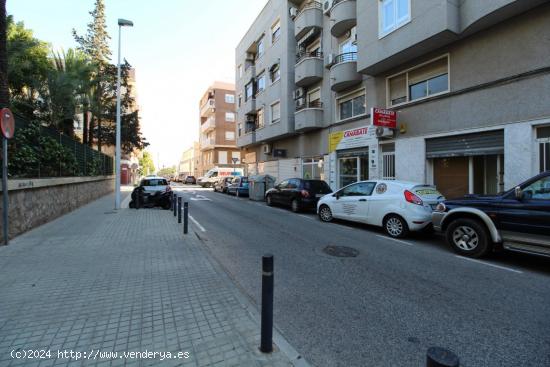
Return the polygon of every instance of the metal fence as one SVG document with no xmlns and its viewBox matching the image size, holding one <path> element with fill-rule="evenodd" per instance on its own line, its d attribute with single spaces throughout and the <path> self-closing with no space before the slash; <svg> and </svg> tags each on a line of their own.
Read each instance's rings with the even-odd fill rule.
<svg viewBox="0 0 550 367">
<path fill-rule="evenodd" d="M 17 135 L 23 133 L 24 129 L 31 127 L 31 123 L 16 115 L 15 120 L 15 137 L 9 141 L 9 178 L 35 178 L 58 177 L 93 176 L 110 175 L 114 174 L 114 161 L 113 157 L 102 153 L 62 133 L 55 129 L 43 126 L 39 126 L 38 139 L 34 139 L 42 142 L 43 144 L 25 142 L 25 144 L 18 142 Z M 18 156 L 22 150 L 33 151 L 28 156 L 36 158 L 25 160 Z M 40 139 L 47 137 L 51 139 Z"/>
</svg>

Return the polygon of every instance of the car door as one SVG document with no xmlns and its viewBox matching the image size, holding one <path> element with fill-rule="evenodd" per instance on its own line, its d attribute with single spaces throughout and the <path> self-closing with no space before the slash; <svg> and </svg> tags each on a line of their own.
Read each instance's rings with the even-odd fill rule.
<svg viewBox="0 0 550 367">
<path fill-rule="evenodd" d="M 353 221 L 366 222 L 368 217 L 368 210 L 369 200 L 376 185 L 376 182 L 360 182 L 348 186 L 337 192 L 334 203 L 333 216 L 339 218 Z"/>
<path fill-rule="evenodd" d="M 299 179 L 289 179 L 287 187 L 283 190 L 282 196 L 282 200 L 284 205 L 290 206 L 293 199 L 294 199 L 296 192 L 300 186 L 300 184 L 301 184 Z"/>
<path fill-rule="evenodd" d="M 507 195 L 502 201 L 499 206 L 498 216 L 500 228 L 503 232 L 514 233 L 520 233 L 527 236 L 534 235 L 538 237 L 543 236 L 548 238 L 548 243 L 550 243 L 550 176 L 546 176 L 526 185 L 522 189 L 523 195 L 521 199 L 517 199 L 513 192 Z"/>
<path fill-rule="evenodd" d="M 284 180 L 279 183 L 279 184 L 275 186 L 273 191 L 271 193 L 272 202 L 282 204 L 283 202 L 283 194 L 284 190 L 288 187 L 289 182 L 288 180 Z"/>
</svg>

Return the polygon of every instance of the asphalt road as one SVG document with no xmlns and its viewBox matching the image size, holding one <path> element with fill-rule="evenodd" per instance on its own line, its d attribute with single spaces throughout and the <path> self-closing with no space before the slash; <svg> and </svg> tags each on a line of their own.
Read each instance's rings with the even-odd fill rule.
<svg viewBox="0 0 550 367">
<path fill-rule="evenodd" d="M 272 253 L 275 259 L 275 293 L 274 318 L 276 326 L 287 339 L 312 365 L 320 366 L 424 366 L 427 347 L 439 346 L 453 350 L 460 358 L 462 366 L 550 366 L 550 259 L 502 252 L 480 262 L 457 256 L 436 236 L 417 235 L 402 241 L 390 239 L 374 227 L 343 223 L 321 223 L 313 213 L 295 214 L 285 209 L 268 207 L 263 203 L 193 188 L 177 189 L 190 203 L 191 227 L 232 277 L 257 305 L 261 301 L 261 255 Z M 360 251 L 356 258 L 338 258 L 327 255 L 321 250 L 328 245 L 348 246 Z"/>
</svg>

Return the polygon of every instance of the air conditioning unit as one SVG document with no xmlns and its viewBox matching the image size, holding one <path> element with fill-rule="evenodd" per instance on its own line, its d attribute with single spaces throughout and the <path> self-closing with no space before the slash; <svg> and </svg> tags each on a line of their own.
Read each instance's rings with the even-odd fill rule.
<svg viewBox="0 0 550 367">
<path fill-rule="evenodd" d="M 333 65 L 334 61 L 334 54 L 330 53 L 325 56 L 325 67 L 331 67 Z"/>
<path fill-rule="evenodd" d="M 298 9 L 295 7 L 291 7 L 289 11 L 290 15 L 290 17 L 294 18 L 296 17 L 298 13 Z"/>
<path fill-rule="evenodd" d="M 304 88 L 297 88 L 294 92 L 294 98 L 295 100 L 300 98 L 304 96 L 305 93 Z"/>
<path fill-rule="evenodd" d="M 272 150 L 272 148 L 270 144 L 266 144 L 262 145 L 262 152 L 265 154 L 270 154 Z"/>
<path fill-rule="evenodd" d="M 323 4 L 323 13 L 327 15 L 328 15 L 331 9 L 333 4 L 333 0 L 325 0 Z"/>
<path fill-rule="evenodd" d="M 392 129 L 379 126 L 379 127 L 376 128 L 376 136 L 379 138 L 391 138 L 394 136 L 394 132 Z"/>
</svg>

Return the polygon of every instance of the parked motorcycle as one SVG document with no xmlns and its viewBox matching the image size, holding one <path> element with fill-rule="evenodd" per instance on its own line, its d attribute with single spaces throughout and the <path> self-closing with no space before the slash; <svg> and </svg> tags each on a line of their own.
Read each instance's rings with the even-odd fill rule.
<svg viewBox="0 0 550 367">
<path fill-rule="evenodd" d="M 144 187 L 138 185 L 132 192 L 129 207 L 137 209 L 142 208 L 149 208 L 160 207 L 163 209 L 167 210 L 171 208 L 171 199 L 172 195 L 171 192 L 167 191 L 162 192 L 160 191 L 150 194 L 145 193 Z"/>
</svg>

